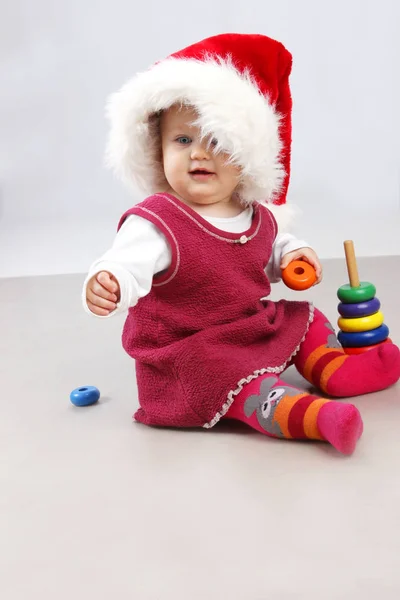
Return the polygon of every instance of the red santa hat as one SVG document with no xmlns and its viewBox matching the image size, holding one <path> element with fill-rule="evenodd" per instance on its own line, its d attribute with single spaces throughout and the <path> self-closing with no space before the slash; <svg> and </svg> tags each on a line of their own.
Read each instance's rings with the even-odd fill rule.
<svg viewBox="0 0 400 600">
<path fill-rule="evenodd" d="M 250 34 L 223 34 L 208 38 L 175 53 L 130 80 L 116 93 L 111 96 L 108 103 L 108 117 L 112 122 L 107 151 L 107 162 L 122 179 L 129 183 L 135 183 L 149 194 L 158 192 L 165 181 L 158 146 L 154 141 L 153 117 L 177 102 L 194 106 L 199 116 L 196 124 L 201 128 L 203 135 L 215 137 L 218 141 L 217 150 L 227 152 L 242 169 L 243 179 L 240 189 L 240 196 L 245 204 L 257 201 L 277 206 L 285 204 L 290 171 L 291 121 L 292 102 L 289 83 L 292 61 L 291 55 L 281 43 L 262 35 Z"/>
</svg>

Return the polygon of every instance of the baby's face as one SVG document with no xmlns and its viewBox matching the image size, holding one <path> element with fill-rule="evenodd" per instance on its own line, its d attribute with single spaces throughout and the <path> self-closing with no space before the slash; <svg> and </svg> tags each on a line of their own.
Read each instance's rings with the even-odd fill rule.
<svg viewBox="0 0 400 600">
<path fill-rule="evenodd" d="M 193 108 L 175 105 L 161 115 L 161 137 L 164 173 L 170 188 L 188 204 L 199 204 L 204 205 L 230 202 L 233 194 L 240 180 L 240 168 L 227 162 L 228 156 L 223 153 L 214 154 L 213 149 L 215 141 L 210 139 L 202 140 L 200 129 L 192 124 L 199 117 Z"/>
</svg>

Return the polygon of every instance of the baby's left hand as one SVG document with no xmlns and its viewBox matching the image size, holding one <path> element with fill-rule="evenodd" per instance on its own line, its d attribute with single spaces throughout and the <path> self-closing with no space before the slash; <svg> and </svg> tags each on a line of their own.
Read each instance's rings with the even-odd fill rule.
<svg viewBox="0 0 400 600">
<path fill-rule="evenodd" d="M 282 269 L 286 268 L 292 261 L 297 260 L 303 260 L 307 262 L 313 266 L 316 272 L 317 280 L 314 285 L 316 285 L 321 282 L 322 278 L 322 267 L 315 251 L 308 247 L 305 247 L 288 253 L 284 255 L 281 262 L 280 267 Z"/>
</svg>

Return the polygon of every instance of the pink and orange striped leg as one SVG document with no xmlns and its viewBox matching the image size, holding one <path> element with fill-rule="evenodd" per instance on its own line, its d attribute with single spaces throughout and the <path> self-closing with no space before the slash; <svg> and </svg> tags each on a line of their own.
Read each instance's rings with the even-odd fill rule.
<svg viewBox="0 0 400 600">
<path fill-rule="evenodd" d="M 241 420 L 260 432 L 269 436 L 288 439 L 317 440 L 326 441 L 330 443 L 339 451 L 345 454 L 351 454 L 354 450 L 357 442 L 362 432 L 362 421 L 359 411 L 355 406 L 324 399 L 303 392 L 287 384 L 274 375 L 264 375 L 252 381 L 239 393 L 226 416 L 230 418 Z"/>
<path fill-rule="evenodd" d="M 348 397 L 378 391 L 386 388 L 395 383 L 400 377 L 400 352 L 398 347 L 393 344 L 381 345 L 364 354 L 356 355 L 346 355 L 337 340 L 334 330 L 324 315 L 319 311 L 315 309 L 315 318 L 303 343 L 294 359 L 294 364 L 302 376 L 326 394 L 338 397 Z"/>
</svg>

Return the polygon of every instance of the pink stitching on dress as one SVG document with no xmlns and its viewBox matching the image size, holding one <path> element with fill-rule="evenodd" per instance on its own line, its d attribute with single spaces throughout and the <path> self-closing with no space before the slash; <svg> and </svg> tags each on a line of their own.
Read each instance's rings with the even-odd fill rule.
<svg viewBox="0 0 400 600">
<path fill-rule="evenodd" d="M 174 202 L 168 197 L 161 194 L 157 194 L 172 204 L 189 218 L 205 232 L 214 237 L 220 240 L 235 244 L 240 242 L 240 238 L 243 237 L 243 233 L 239 238 L 235 239 L 225 238 L 214 233 L 210 231 L 200 223 L 191 215 L 180 206 Z M 254 233 L 249 237 L 246 236 L 247 240 L 246 241 L 252 240 L 258 233 L 261 226 L 262 216 L 259 210 L 259 221 L 256 229 Z"/>
<path fill-rule="evenodd" d="M 267 210 L 268 215 L 271 222 L 272 222 L 274 233 L 274 240 L 276 239 L 278 231 L 277 226 L 276 220 L 273 216 L 271 212 L 268 208 L 269 207 L 265 207 Z"/>
<path fill-rule="evenodd" d="M 136 208 L 144 211 L 151 215 L 161 223 L 165 228 L 171 236 L 176 246 L 177 253 L 177 257 L 175 269 L 171 275 L 166 281 L 159 283 L 153 283 L 153 287 L 159 287 L 168 283 L 175 277 L 179 269 L 180 263 L 180 252 L 178 243 L 172 231 L 166 223 L 157 214 L 150 210 L 146 208 L 141 206 L 137 206 Z"/>
</svg>

